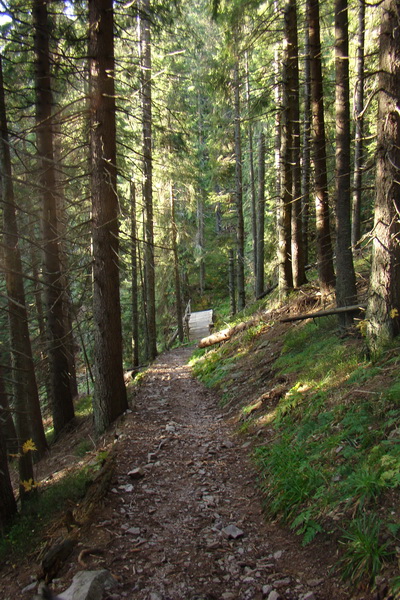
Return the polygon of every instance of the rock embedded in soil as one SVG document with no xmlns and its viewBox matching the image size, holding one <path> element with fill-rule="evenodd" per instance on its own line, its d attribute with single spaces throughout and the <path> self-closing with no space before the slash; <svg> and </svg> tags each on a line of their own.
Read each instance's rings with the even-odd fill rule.
<svg viewBox="0 0 400 600">
<path fill-rule="evenodd" d="M 291 580 L 288 576 L 288 578 L 281 579 L 273 582 L 273 586 L 274 588 L 279 589 L 283 587 L 287 587 L 290 585 L 291 581 Z"/>
<path fill-rule="evenodd" d="M 143 468 L 142 467 L 138 467 L 128 472 L 128 475 L 131 479 L 138 480 L 144 477 L 145 476 L 145 472 Z"/>
<path fill-rule="evenodd" d="M 236 539 L 242 537 L 244 534 L 244 532 L 234 524 L 231 524 L 226 527 L 222 529 L 222 532 L 225 537 L 229 539 Z"/>
<path fill-rule="evenodd" d="M 314 592 L 310 591 L 311 592 L 306 592 L 306 593 L 300 596 L 300 600 L 316 600 L 316 596 L 315 596 Z"/>
<path fill-rule="evenodd" d="M 269 594 L 267 598 L 267 600 L 280 600 L 281 596 L 280 595 L 276 590 L 272 590 Z"/>
<path fill-rule="evenodd" d="M 68 589 L 58 596 L 51 596 L 56 600 L 102 600 L 106 591 L 111 590 L 117 583 L 108 570 L 102 569 L 104 570 L 84 571 L 78 572 L 74 577 L 72 583 Z M 42 595 L 34 597 L 38 599 L 45 597 Z"/>
</svg>

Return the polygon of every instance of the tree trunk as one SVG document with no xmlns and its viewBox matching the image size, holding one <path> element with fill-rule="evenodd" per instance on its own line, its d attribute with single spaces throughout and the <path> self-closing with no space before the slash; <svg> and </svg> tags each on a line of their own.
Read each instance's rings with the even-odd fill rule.
<svg viewBox="0 0 400 600">
<path fill-rule="evenodd" d="M 289 119 L 291 123 L 290 160 L 292 171 L 292 215 L 291 232 L 292 236 L 291 247 L 293 282 L 294 287 L 298 288 L 306 282 L 305 266 L 303 246 L 302 217 L 301 174 L 300 157 L 301 153 L 300 132 L 299 80 L 298 49 L 297 14 L 296 0 L 288 0 L 285 12 L 285 28 L 287 41 L 288 63 L 288 91 Z"/>
<path fill-rule="evenodd" d="M 307 0 L 306 9 L 308 20 L 310 51 L 311 97 L 312 121 L 312 143 L 315 184 L 316 230 L 317 257 L 319 281 L 322 297 L 326 296 L 333 292 L 335 284 L 335 278 L 333 264 L 333 255 L 330 228 L 326 148 L 324 113 L 324 103 L 321 58 L 320 27 L 319 22 L 319 0 Z"/>
<path fill-rule="evenodd" d="M 54 124 L 54 157 L 56 166 L 55 171 L 55 184 L 57 192 L 56 198 L 57 208 L 57 216 L 60 256 L 60 262 L 62 275 L 63 301 L 65 320 L 64 324 L 66 335 L 65 345 L 69 368 L 69 380 L 72 398 L 78 397 L 78 388 L 76 371 L 75 352 L 74 325 L 74 313 L 71 295 L 68 273 L 69 269 L 68 258 L 65 246 L 66 234 L 67 233 L 66 226 L 68 219 L 65 203 L 65 198 L 63 182 L 61 176 L 62 169 L 61 148 L 62 142 L 61 133 L 59 125 Z"/>
<path fill-rule="evenodd" d="M 257 251 L 257 215 L 256 198 L 255 185 L 254 162 L 253 139 L 253 131 L 252 122 L 250 117 L 251 109 L 250 81 L 249 76 L 248 53 L 246 52 L 245 66 L 246 70 L 245 74 L 246 78 L 246 100 L 247 108 L 248 130 L 249 156 L 250 195 L 251 215 L 252 236 L 253 244 L 253 267 L 255 282 L 255 287 L 256 289 L 257 269 L 257 262 L 258 258 Z"/>
<path fill-rule="evenodd" d="M 204 135 L 204 127 L 202 105 L 202 97 L 200 93 L 198 95 L 198 120 L 200 163 L 200 168 L 201 172 L 200 177 L 200 188 L 197 203 L 197 240 L 200 253 L 199 266 L 199 288 L 201 297 L 204 294 L 206 273 L 205 268 L 205 260 L 204 256 L 205 248 L 204 214 L 205 198 L 206 193 L 205 190 L 205 177 L 206 161 Z"/>
<path fill-rule="evenodd" d="M 239 66 L 238 59 L 236 59 L 234 70 L 234 103 L 235 157 L 235 179 L 237 223 L 237 278 L 238 300 L 238 310 L 240 311 L 244 309 L 246 303 L 245 298 L 245 290 L 244 247 L 245 235 L 244 228 L 243 205 L 242 163 L 241 132 L 240 95 Z"/>
<path fill-rule="evenodd" d="M 367 322 L 367 339 L 370 349 L 375 352 L 380 350 L 394 337 L 400 333 L 400 208 L 400 191 L 399 176 L 400 154 L 400 117 L 398 107 L 400 103 L 400 31 L 398 17 L 400 13 L 400 0 L 384 0 L 381 6 L 382 13 L 380 35 L 379 62 L 379 75 L 378 136 L 375 209 L 373 236 L 373 250 L 368 308 L 366 316 Z"/>
<path fill-rule="evenodd" d="M 230 299 L 231 315 L 236 315 L 236 301 L 235 278 L 235 272 L 234 253 L 233 249 L 229 249 L 229 272 L 228 270 L 229 277 L 228 286 L 229 284 L 229 293 Z"/>
<path fill-rule="evenodd" d="M 274 101 L 276 112 L 275 112 L 274 135 L 274 163 L 276 176 L 275 177 L 275 192 L 277 211 L 277 225 L 279 222 L 279 208 L 282 184 L 281 179 L 281 109 L 282 99 L 280 66 L 279 51 L 279 46 L 278 42 L 275 46 L 274 55 Z M 278 8 L 277 1 L 275 0 L 274 1 L 275 12 Z M 277 229 L 279 230 L 279 225 Z"/>
<path fill-rule="evenodd" d="M 362 114 L 364 106 L 364 52 L 365 30 L 365 0 L 358 0 L 358 7 L 359 9 L 357 39 L 358 37 L 356 64 L 356 85 L 354 101 L 355 130 L 354 151 L 353 201 L 352 206 L 352 248 L 356 249 L 361 236 L 361 212 L 362 180 L 363 158 L 363 141 L 364 119 Z"/>
<path fill-rule="evenodd" d="M 146 294 L 147 317 L 149 352 L 149 359 L 154 359 L 157 354 L 156 337 L 157 339 L 156 322 L 155 279 L 154 236 L 153 211 L 152 155 L 152 68 L 151 41 L 150 0 L 140 0 L 139 4 L 140 16 L 140 66 L 142 105 L 143 149 L 143 189 L 146 218 L 145 254 Z"/>
<path fill-rule="evenodd" d="M 139 357 L 139 324 L 138 301 L 138 268 L 137 245 L 137 229 L 136 206 L 136 190 L 134 181 L 131 181 L 130 188 L 130 201 L 131 223 L 131 292 L 132 314 L 132 363 L 134 367 L 139 366 L 140 362 Z"/>
<path fill-rule="evenodd" d="M 7 527 L 11 525 L 13 519 L 17 512 L 17 507 L 9 474 L 7 454 L 6 449 L 6 445 L 1 428 L 0 431 L 0 534 L 3 535 Z"/>
<path fill-rule="evenodd" d="M 348 20 L 348 11 L 347 0 L 335 0 L 335 51 L 336 95 L 335 107 L 336 119 L 336 171 L 335 175 L 336 207 L 336 301 L 338 307 L 356 304 L 357 298 L 356 282 L 351 245 L 351 225 L 350 214 L 351 210 L 350 169 L 350 146 L 351 142 L 350 131 L 349 67 Z M 354 320 L 352 313 L 348 312 L 339 313 L 339 325 L 344 328 L 352 325 Z"/>
<path fill-rule="evenodd" d="M 40 266 L 41 262 L 37 246 L 31 245 L 30 251 L 31 259 L 32 276 L 34 281 L 34 288 L 33 292 L 34 298 L 34 310 L 38 331 L 37 346 L 39 350 L 41 369 L 36 371 L 38 382 L 38 386 L 39 392 L 44 385 L 46 392 L 46 398 L 47 404 L 51 406 L 52 400 L 52 392 L 50 382 L 50 376 L 49 361 L 47 353 L 47 341 L 44 312 L 43 299 L 43 287 L 40 275 Z M 30 232 L 31 239 L 34 239 L 34 234 L 32 226 Z"/>
<path fill-rule="evenodd" d="M 183 311 L 181 293 L 181 287 L 179 267 L 179 263 L 177 239 L 177 231 L 175 207 L 175 190 L 172 181 L 170 184 L 170 207 L 171 211 L 172 243 L 174 262 L 174 272 L 175 290 L 176 310 L 178 333 L 179 340 L 182 344 L 184 340 L 183 317 Z"/>
<path fill-rule="evenodd" d="M 301 188 L 302 200 L 302 223 L 303 241 L 304 265 L 307 265 L 309 261 L 309 219 L 310 197 L 310 149 L 311 127 L 311 92 L 309 38 L 309 30 L 307 26 L 304 29 L 304 86 L 303 109 L 304 113 L 303 120 L 302 170 Z"/>
<path fill-rule="evenodd" d="M 205 241 L 204 234 L 204 194 L 203 190 L 200 190 L 200 194 L 197 201 L 197 216 L 198 238 L 198 244 L 200 252 L 199 267 L 199 289 L 201 297 L 204 293 L 205 289 L 205 281 L 206 273 L 205 268 L 204 249 Z"/>
<path fill-rule="evenodd" d="M 114 82 L 113 0 L 89 0 L 90 110 L 91 120 L 90 135 L 92 208 L 93 218 L 93 300 L 95 385 L 94 390 L 94 417 L 96 433 L 101 434 L 128 406 L 122 364 L 122 339 L 119 282 L 119 240 L 116 153 L 115 95 Z"/>
<path fill-rule="evenodd" d="M 26 305 L 21 254 L 19 244 L 19 234 L 16 213 L 16 207 L 12 177 L 12 169 L 9 144 L 8 127 L 5 103 L 2 64 L 0 58 L 0 125 L 1 129 L 0 152 L 0 165 L 3 208 L 3 246 L 6 275 L 6 285 L 8 300 L 8 310 L 13 368 L 14 394 L 17 403 L 26 408 L 27 412 L 19 417 L 18 422 L 22 419 L 30 420 L 22 427 L 24 432 L 30 431 L 36 446 L 39 458 L 48 449 L 42 419 L 28 324 L 28 315 Z M 27 441 L 19 439 L 20 444 Z"/>
<path fill-rule="evenodd" d="M 264 246 L 265 224 L 265 136 L 262 131 L 259 138 L 258 153 L 258 190 L 257 213 L 257 256 L 256 287 L 256 298 L 260 297 L 264 291 Z"/>
<path fill-rule="evenodd" d="M 138 253 L 138 262 L 141 288 L 142 308 L 143 310 L 141 311 L 144 336 L 144 354 L 147 362 L 149 359 L 149 331 L 147 315 L 147 305 L 146 264 L 144 259 L 146 240 L 145 212 L 143 208 L 142 213 L 142 241 L 143 239 L 142 247 L 142 251 L 139 243 L 137 247 Z"/>
<path fill-rule="evenodd" d="M 54 164 L 52 107 L 53 103 L 51 84 L 49 38 L 47 4 L 46 0 L 35 0 L 33 9 L 35 32 L 35 74 L 36 96 L 36 133 L 40 165 L 40 181 L 43 204 L 42 221 L 42 228 L 44 248 L 44 272 L 49 362 L 50 368 L 54 430 L 57 436 L 74 418 L 74 410 L 70 384 L 68 353 L 66 346 L 65 318 L 63 302 L 64 294 L 60 256 L 59 235 L 57 219 L 57 201 Z"/>
<path fill-rule="evenodd" d="M 18 443 L 17 434 L 8 398 L 7 390 L 6 390 L 2 366 L 0 366 L 0 429 L 6 444 L 6 448 L 10 453 L 17 454 L 18 452 Z"/>
<path fill-rule="evenodd" d="M 281 124 L 281 146 L 280 150 L 281 162 L 280 168 L 281 174 L 281 195 L 278 216 L 278 257 L 279 279 L 279 290 L 280 296 L 283 300 L 289 291 L 293 286 L 293 281 L 291 249 L 291 240 L 292 234 L 291 230 L 292 208 L 292 189 L 293 177 L 291 144 L 292 146 L 292 113 L 290 103 L 290 91 L 289 42 L 286 37 L 285 50 L 282 63 L 282 101 Z M 285 36 L 287 36 L 287 29 L 285 29 Z"/>
</svg>

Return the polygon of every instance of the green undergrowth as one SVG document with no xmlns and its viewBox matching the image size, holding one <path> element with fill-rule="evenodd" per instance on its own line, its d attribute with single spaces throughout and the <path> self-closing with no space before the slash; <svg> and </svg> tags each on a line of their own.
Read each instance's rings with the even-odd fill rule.
<svg viewBox="0 0 400 600">
<path fill-rule="evenodd" d="M 195 350 L 190 361 L 194 374 L 208 387 L 214 387 L 221 383 L 231 374 L 235 372 L 236 366 L 240 360 L 248 353 L 254 340 L 260 333 L 264 325 L 263 322 L 252 326 L 247 329 L 239 336 L 234 336 L 228 343 L 218 346 Z M 251 317 L 256 312 L 263 308 L 265 304 L 265 300 L 260 300 L 238 313 L 233 317 L 229 315 L 229 303 L 227 302 L 220 305 L 216 310 L 216 324 L 215 331 L 222 329 L 233 327 L 237 324 Z M 224 398 L 221 403 L 224 404 Z"/>
<path fill-rule="evenodd" d="M 42 488 L 38 488 L 35 495 L 27 501 L 15 519 L 13 524 L 3 536 L 0 535 L 0 562 L 17 559 L 28 554 L 40 544 L 44 532 L 52 521 L 85 496 L 87 490 L 101 466 L 105 456 L 105 452 L 100 452 L 90 464 L 76 471 L 68 473 L 59 479 L 46 485 Z"/>
<path fill-rule="evenodd" d="M 291 327 L 282 340 L 281 351 L 274 363 L 272 385 L 283 380 L 288 382 L 287 388 L 275 405 L 262 414 L 252 413 L 248 421 L 241 419 L 240 432 L 245 433 L 257 430 L 257 440 L 265 438 L 265 443 L 256 442 L 255 456 L 265 500 L 265 510 L 274 517 L 282 519 L 294 532 L 302 536 L 303 545 L 309 543 L 319 534 L 336 539 L 341 552 L 338 567 L 345 580 L 355 585 L 368 581 L 371 585 L 382 569 L 395 564 L 400 540 L 399 490 L 400 486 L 400 403 L 399 346 L 394 346 L 374 362 L 365 359 L 363 339 L 344 339 L 338 336 L 336 318 L 321 318 L 313 322 L 302 323 Z M 250 332 L 243 353 L 243 338 L 229 341 L 216 350 L 193 356 L 194 372 L 208 386 L 216 386 L 229 395 L 229 375 L 243 368 L 246 360 L 248 371 L 253 357 Z M 246 416 L 246 406 L 255 399 L 247 399 L 243 389 L 241 414 Z M 254 330 L 253 339 L 259 344 L 258 333 Z M 395 578 L 391 585 L 400 587 Z"/>
<path fill-rule="evenodd" d="M 233 315 L 229 312 L 231 308 L 229 300 L 219 303 L 214 309 L 214 313 L 215 331 L 231 327 L 253 316 L 257 311 L 262 310 L 266 304 L 265 298 L 254 302 L 241 311 Z M 269 304 L 272 304 L 277 298 L 277 292 L 272 292 L 269 297 Z"/>
</svg>

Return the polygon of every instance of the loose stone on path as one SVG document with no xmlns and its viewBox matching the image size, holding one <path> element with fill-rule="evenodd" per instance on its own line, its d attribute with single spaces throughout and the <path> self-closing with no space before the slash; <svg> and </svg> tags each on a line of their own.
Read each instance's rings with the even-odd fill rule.
<svg viewBox="0 0 400 600">
<path fill-rule="evenodd" d="M 143 600 L 297 600 L 347 599 L 336 589 L 325 583 L 311 589 L 306 582 L 320 579 L 321 572 L 316 561 L 311 566 L 303 550 L 275 525 L 267 522 L 262 515 L 260 494 L 257 490 L 255 469 L 246 455 L 247 442 L 237 437 L 233 426 L 221 413 L 218 397 L 193 378 L 186 363 L 191 354 L 191 349 L 179 349 L 160 356 L 150 368 L 135 394 L 134 409 L 117 428 L 122 431 L 115 474 L 109 492 L 98 512 L 98 523 L 93 529 L 96 533 L 96 544 L 106 549 L 104 565 L 118 579 L 118 586 L 113 592 L 113 598 Z"/>
</svg>

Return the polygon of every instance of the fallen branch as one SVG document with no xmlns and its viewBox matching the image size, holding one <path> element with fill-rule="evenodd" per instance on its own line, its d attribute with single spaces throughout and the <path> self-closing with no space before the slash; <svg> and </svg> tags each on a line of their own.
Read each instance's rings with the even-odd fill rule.
<svg viewBox="0 0 400 600">
<path fill-rule="evenodd" d="M 295 316 L 287 317 L 279 320 L 281 322 L 288 322 L 313 318 L 316 318 L 336 314 L 348 312 L 356 312 L 361 311 L 366 309 L 367 305 L 365 304 L 359 304 L 355 305 L 341 307 L 337 307 L 330 309 L 318 311 L 313 313 L 303 314 Z"/>
<path fill-rule="evenodd" d="M 258 300 L 262 299 L 268 295 L 278 287 L 278 285 L 277 283 L 269 287 L 262 293 L 258 296 L 257 295 L 256 300 Z"/>
</svg>

